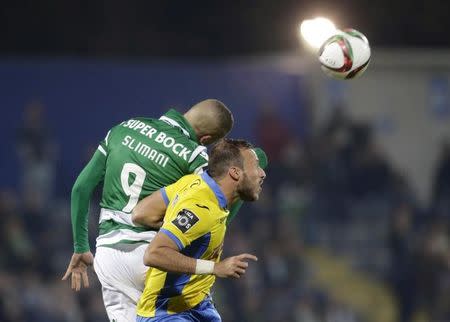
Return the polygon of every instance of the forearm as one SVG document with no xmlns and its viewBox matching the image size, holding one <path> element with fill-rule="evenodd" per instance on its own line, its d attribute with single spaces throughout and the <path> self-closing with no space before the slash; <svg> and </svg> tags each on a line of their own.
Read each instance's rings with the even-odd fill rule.
<svg viewBox="0 0 450 322">
<path fill-rule="evenodd" d="M 145 253 L 144 258 L 144 264 L 148 266 L 154 267 L 167 272 L 187 274 L 195 274 L 196 263 L 196 259 L 186 256 L 182 254 L 178 251 L 173 249 L 173 248 L 161 246 L 162 247 L 152 247 L 150 244 Z"/>
<path fill-rule="evenodd" d="M 208 260 L 203 260 L 189 257 L 182 254 L 178 245 L 171 237 L 160 231 L 146 249 L 144 256 L 144 264 L 148 266 L 154 267 L 163 271 L 181 274 L 214 274 L 215 262 Z"/>
<path fill-rule="evenodd" d="M 76 182 L 72 190 L 71 199 L 71 213 L 72 229 L 74 244 L 74 253 L 83 253 L 89 251 L 88 232 L 88 219 L 89 205 L 90 193 L 78 182 Z"/>
<path fill-rule="evenodd" d="M 91 160 L 78 177 L 73 187 L 71 197 L 71 213 L 72 229 L 74 241 L 74 253 L 83 253 L 89 251 L 88 232 L 88 222 L 89 204 L 91 196 L 95 188 L 103 178 L 104 172 L 104 166 L 105 158 L 97 151 Z"/>
</svg>

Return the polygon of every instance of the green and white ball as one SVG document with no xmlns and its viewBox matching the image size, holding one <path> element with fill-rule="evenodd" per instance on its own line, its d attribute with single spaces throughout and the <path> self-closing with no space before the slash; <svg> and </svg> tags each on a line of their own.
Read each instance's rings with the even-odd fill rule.
<svg viewBox="0 0 450 322">
<path fill-rule="evenodd" d="M 337 33 L 332 36 L 325 41 L 319 50 L 318 55 L 322 70 L 329 76 L 338 79 L 350 79 L 358 77 L 364 73 L 368 66 L 371 56 L 371 51 L 369 43 L 366 37 L 360 32 L 354 29 L 346 29 L 342 30 L 338 30 Z"/>
</svg>

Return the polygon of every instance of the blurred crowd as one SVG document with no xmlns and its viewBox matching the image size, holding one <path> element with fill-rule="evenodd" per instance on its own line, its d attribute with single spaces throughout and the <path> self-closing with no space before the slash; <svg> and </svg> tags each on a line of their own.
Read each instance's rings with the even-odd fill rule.
<svg viewBox="0 0 450 322">
<path fill-rule="evenodd" d="M 331 292 L 322 284 L 315 283 L 316 268 L 309 255 L 312 248 L 322 250 L 332 258 L 344 260 L 354 272 L 364 272 L 393 295 L 398 322 L 418 321 L 418 316 L 426 317 L 424 322 L 450 322 L 450 144 L 444 144 L 440 160 L 436 166 L 432 199 L 426 207 L 419 204 L 405 176 L 393 167 L 376 144 L 370 124 L 357 122 L 346 116 L 343 109 L 338 108 L 323 127 L 306 138 L 299 138 L 294 129 L 288 129 L 274 113 L 263 113 L 255 130 L 256 143 L 265 149 L 269 157 L 268 175 L 260 201 L 243 207 L 232 223 L 225 241 L 225 256 L 241 252 L 257 254 L 259 261 L 251 264 L 246 276 L 238 280 L 218 280 L 214 292 L 214 299 L 224 321 L 365 322 L 373 321 L 366 311 L 354 307 L 351 303 Z M 72 253 L 69 198 L 55 198 L 58 185 L 55 166 L 58 157 L 57 138 L 51 133 L 43 115 L 43 107 L 35 101 L 27 109 L 23 123 L 17 134 L 17 151 L 20 162 L 20 191 L 5 188 L 0 191 L 0 214 L 2 221 L 0 271 L 0 321 L 68 322 L 73 321 L 107 321 L 96 276 L 91 273 L 91 287 L 75 295 L 61 278 Z M 93 250 L 97 230 L 98 208 L 98 193 L 91 204 L 90 226 L 91 246 Z"/>
</svg>

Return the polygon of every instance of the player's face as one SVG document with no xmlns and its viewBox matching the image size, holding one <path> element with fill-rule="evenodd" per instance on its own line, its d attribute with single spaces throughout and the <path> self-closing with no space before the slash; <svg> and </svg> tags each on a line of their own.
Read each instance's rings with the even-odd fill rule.
<svg viewBox="0 0 450 322">
<path fill-rule="evenodd" d="M 242 150 L 242 154 L 244 158 L 244 169 L 243 174 L 238 185 L 237 189 L 240 199 L 244 201 L 253 201 L 258 200 L 262 187 L 263 182 L 266 175 L 263 169 L 259 167 L 259 163 L 255 152 L 250 149 Z"/>
</svg>

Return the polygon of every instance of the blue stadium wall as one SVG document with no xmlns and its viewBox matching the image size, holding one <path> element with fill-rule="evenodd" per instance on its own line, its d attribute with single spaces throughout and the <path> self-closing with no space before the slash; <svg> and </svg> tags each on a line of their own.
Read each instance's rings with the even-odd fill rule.
<svg viewBox="0 0 450 322">
<path fill-rule="evenodd" d="M 2 125 L 0 129 L 2 141 L 1 154 L 1 187 L 17 187 L 19 172 L 16 148 L 17 129 L 22 125 L 24 107 L 33 99 L 39 100 L 45 107 L 47 123 L 59 148 L 59 158 L 57 164 L 58 180 L 65 183 L 65 193 L 84 164 L 87 146 L 94 146 L 101 140 L 112 125 L 134 116 L 158 116 L 171 106 L 183 110 L 190 105 L 205 98 L 217 98 L 226 103 L 234 112 L 236 123 L 231 136 L 255 139 L 255 127 L 261 108 L 270 104 L 298 137 L 306 135 L 309 126 L 307 107 L 308 97 L 303 77 L 279 69 L 269 62 L 258 63 L 226 62 L 189 63 L 168 61 L 137 63 L 132 62 L 58 59 L 12 60 L 4 59 L 0 64 L 0 92 Z"/>
</svg>

